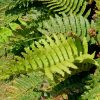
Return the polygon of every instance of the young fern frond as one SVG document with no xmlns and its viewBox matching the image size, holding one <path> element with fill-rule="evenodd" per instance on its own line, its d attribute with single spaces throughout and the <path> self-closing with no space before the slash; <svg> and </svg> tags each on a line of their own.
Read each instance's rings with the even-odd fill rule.
<svg viewBox="0 0 100 100">
<path fill-rule="evenodd" d="M 58 12 L 59 14 L 66 13 L 68 15 L 72 14 L 73 12 L 76 16 L 78 14 L 79 15 L 83 15 L 83 13 L 86 18 L 87 17 L 88 17 L 91 11 L 90 8 L 85 14 L 84 13 L 86 9 L 87 4 L 86 0 L 41 0 L 45 3 L 43 4 L 47 4 L 47 7 L 51 8 L 49 9 L 55 12 Z"/>
<path fill-rule="evenodd" d="M 91 28 L 95 29 L 95 25 L 93 21 L 91 22 L 93 23 L 89 23 L 89 21 L 85 18 L 81 16 L 75 16 L 73 15 L 69 16 L 69 17 L 64 14 L 63 15 L 62 17 L 61 17 L 57 15 L 55 15 L 55 18 L 50 16 L 50 20 L 47 20 L 43 22 L 43 26 L 42 28 L 38 28 L 39 31 L 43 34 L 47 34 L 51 35 L 52 33 L 57 34 L 63 33 L 65 36 L 70 36 L 68 35 L 83 39 L 83 37 L 86 37 L 88 42 L 89 41 L 90 41 L 91 38 L 89 34 L 89 29 Z"/>
<path fill-rule="evenodd" d="M 23 57 L 16 57 L 17 61 L 16 62 L 15 60 L 16 64 L 9 67 L 5 70 L 3 68 L 1 75 L 2 75 L 1 78 L 2 80 L 3 75 L 7 74 L 7 77 L 17 73 L 22 73 L 23 71 L 25 72 L 29 72 L 33 70 L 40 70 L 44 72 L 46 76 L 52 80 L 54 79 L 54 76 L 52 76 L 56 73 L 62 76 L 63 78 L 65 75 L 65 73 L 68 75 L 74 74 L 74 70 L 76 70 L 75 73 L 77 73 L 76 71 L 80 72 L 85 70 L 89 70 L 89 67 L 85 68 L 83 67 L 85 66 L 81 66 L 79 70 L 78 68 L 80 67 L 75 64 L 76 62 L 78 64 L 90 63 L 98 66 L 98 63 L 92 58 L 94 58 L 94 54 L 90 55 L 89 53 L 88 55 L 88 46 L 86 42 L 87 42 L 85 38 L 81 41 L 77 39 L 68 38 L 68 39 L 63 35 L 62 34 L 58 35 L 58 36 L 54 34 L 52 38 L 51 38 L 48 36 L 46 36 L 46 39 L 42 39 L 38 42 L 33 43 L 30 48 L 25 48 L 25 53 L 22 53 Z M 74 69 L 73 70 L 73 71 L 70 70 Z"/>
</svg>

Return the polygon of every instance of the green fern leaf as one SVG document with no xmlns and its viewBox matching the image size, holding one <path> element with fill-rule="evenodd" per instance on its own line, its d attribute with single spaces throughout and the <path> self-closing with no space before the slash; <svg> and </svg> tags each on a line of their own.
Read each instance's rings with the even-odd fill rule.
<svg viewBox="0 0 100 100">
<path fill-rule="evenodd" d="M 25 53 L 22 53 L 23 57 L 16 57 L 17 61 L 17 62 L 15 61 L 14 65 L 10 65 L 6 70 L 3 68 L 1 73 L 2 75 L 6 75 L 6 74 L 10 76 L 11 75 L 26 72 L 31 72 L 35 70 L 40 70 L 45 73 L 46 76 L 52 80 L 54 79 L 55 72 L 63 77 L 65 77 L 65 72 L 68 76 L 70 74 L 74 75 L 73 74 L 77 73 L 77 69 L 78 69 L 78 73 L 89 68 L 88 67 L 85 69 L 85 66 L 81 67 L 77 66 L 76 63 L 82 64 L 86 63 L 90 63 L 90 64 L 98 66 L 98 63 L 92 58 L 94 58 L 94 54 L 90 55 L 87 51 L 88 51 L 88 47 L 87 42 L 85 37 L 83 40 L 84 41 L 79 40 L 75 38 L 75 39 L 69 38 L 67 40 L 65 36 L 61 34 L 57 36 L 55 34 L 51 36 L 53 37 L 46 36 L 45 39 L 42 39 L 37 42 L 35 42 L 29 47 L 25 48 Z M 80 48 L 80 47 L 85 49 L 80 51 L 78 48 Z M 78 45 L 76 45 L 76 40 L 77 40 Z M 71 72 L 70 68 L 74 70 Z"/>
</svg>

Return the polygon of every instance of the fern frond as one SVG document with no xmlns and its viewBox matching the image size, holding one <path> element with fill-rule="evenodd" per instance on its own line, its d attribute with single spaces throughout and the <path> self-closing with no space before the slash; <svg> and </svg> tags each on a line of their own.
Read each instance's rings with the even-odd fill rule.
<svg viewBox="0 0 100 100">
<path fill-rule="evenodd" d="M 20 77 L 16 78 L 12 81 L 11 82 L 12 84 L 13 82 L 12 87 L 16 89 L 16 92 L 12 93 L 14 94 L 9 94 L 11 100 L 15 100 L 13 99 L 20 100 L 39 100 L 37 99 L 41 98 L 42 94 L 44 91 L 41 89 L 45 88 L 45 91 L 47 89 L 48 91 L 49 85 L 49 84 L 45 77 L 44 78 L 44 74 L 41 72 L 33 72 L 35 73 L 31 73 L 26 75 L 21 75 Z M 46 88 L 45 86 L 44 88 L 44 84 L 47 84 Z"/>
<path fill-rule="evenodd" d="M 1 80 L 4 76 L 3 75 L 7 74 L 7 77 L 17 73 L 22 73 L 23 71 L 25 72 L 29 72 L 33 70 L 39 70 L 43 71 L 46 75 L 48 77 L 53 80 L 54 79 L 53 75 L 56 73 L 57 73 L 63 77 L 65 76 L 65 72 L 67 75 L 72 74 L 73 74 L 74 71 L 71 72 L 71 68 L 72 69 L 77 71 L 78 67 L 75 63 L 90 63 L 94 65 L 98 66 L 98 63 L 93 59 L 94 57 L 94 55 L 91 55 L 87 53 L 88 47 L 86 43 L 86 39 L 83 39 L 83 41 L 77 40 L 78 41 L 74 41 L 77 39 L 68 38 L 67 40 L 65 36 L 61 34 L 62 35 L 56 36 L 58 35 L 53 35 L 53 37 L 51 38 L 48 36 L 46 36 L 46 39 L 42 39 L 38 42 L 33 43 L 30 48 L 25 48 L 25 53 L 22 53 L 23 57 L 17 57 L 17 60 L 14 65 L 11 66 L 6 69 L 2 69 L 1 78 Z M 85 69 L 84 70 L 84 66 L 81 68 L 82 70 L 79 69 L 78 71 L 81 72 L 81 71 L 89 69 L 89 67 Z M 77 43 L 75 42 L 79 42 L 81 44 L 76 45 Z M 84 48 L 86 50 L 78 49 L 80 48 Z"/>
<path fill-rule="evenodd" d="M 43 81 L 44 81 L 44 77 L 43 73 L 39 72 L 33 72 L 35 73 L 31 73 L 26 76 L 25 75 L 21 75 L 20 78 L 16 78 L 15 80 L 16 82 L 17 83 L 13 84 L 21 90 L 27 91 L 29 89 L 34 89 L 40 87 Z M 41 77 L 41 78 L 40 79 L 40 77 Z"/>
<path fill-rule="evenodd" d="M 64 13 L 62 17 L 61 17 L 57 15 L 55 15 L 55 18 L 51 17 L 50 16 L 50 20 L 47 20 L 43 22 L 43 26 L 42 28 L 38 28 L 39 31 L 43 34 L 47 34 L 51 35 L 52 33 L 57 34 L 63 33 L 65 36 L 73 36 L 78 38 L 78 37 L 82 39 L 84 38 L 82 37 L 86 37 L 89 42 L 91 38 L 89 34 L 89 30 L 90 28 L 94 28 L 95 30 L 95 24 L 92 20 L 93 23 L 91 23 L 85 18 L 81 16 L 76 16 L 72 15 L 68 17 L 67 17 Z M 73 34 L 74 33 L 76 34 Z"/>
<path fill-rule="evenodd" d="M 76 1 L 72 0 L 45 0 L 47 1 L 43 0 L 44 4 L 47 4 L 47 7 L 51 8 L 49 9 L 55 12 L 58 12 L 59 14 L 66 13 L 68 15 L 72 14 L 73 12 L 76 16 L 78 14 L 79 15 L 83 15 L 84 11 L 85 12 L 87 4 L 86 0 L 74 0 Z M 86 15 L 87 18 L 89 14 L 90 14 L 91 10 L 90 9 L 85 13 L 84 17 Z"/>
<path fill-rule="evenodd" d="M 91 9 L 90 9 L 86 12 L 85 12 L 87 5 L 87 4 L 86 0 L 75 0 L 77 1 L 71 0 L 23 0 L 19 1 L 21 0 L 16 0 L 15 3 L 15 5 L 19 5 L 19 7 L 27 7 L 31 4 L 35 4 L 33 3 L 37 1 L 38 2 L 43 2 L 43 5 L 47 5 L 47 6 L 51 11 L 56 12 L 60 14 L 65 13 L 68 15 L 72 14 L 73 12 L 76 16 L 77 14 L 80 15 L 85 15 L 83 16 L 88 17 L 90 15 Z"/>
</svg>

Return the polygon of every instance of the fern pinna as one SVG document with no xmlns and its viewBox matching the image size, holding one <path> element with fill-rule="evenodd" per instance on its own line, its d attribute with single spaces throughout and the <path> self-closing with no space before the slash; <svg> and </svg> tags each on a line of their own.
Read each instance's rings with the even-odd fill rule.
<svg viewBox="0 0 100 100">
<path fill-rule="evenodd" d="M 6 78 L 14 74 L 16 74 L 26 72 L 31 72 L 33 70 L 40 70 L 44 72 L 46 76 L 52 80 L 54 79 L 54 77 L 53 75 L 57 73 L 63 77 L 66 76 L 65 73 L 68 75 L 70 75 L 76 73 L 77 71 L 80 72 L 86 70 L 88 70 L 90 67 L 87 66 L 87 68 L 86 68 L 86 64 L 89 63 L 93 64 L 98 66 L 98 63 L 92 58 L 94 58 L 94 54 L 90 55 L 89 53 L 88 55 L 88 46 L 86 38 L 83 38 L 82 42 L 80 39 L 72 39 L 71 37 L 67 39 L 66 38 L 64 35 L 60 34 L 61 35 L 53 35 L 53 37 L 51 38 L 48 36 L 46 36 L 46 39 L 42 39 L 38 42 L 34 42 L 30 47 L 25 48 L 25 54 L 24 52 L 22 53 L 23 57 L 16 57 L 15 65 L 10 66 L 6 68 L 3 68 L 1 72 L 1 79 Z M 82 66 L 77 66 L 80 64 Z M 85 67 L 84 66 L 85 63 Z"/>
</svg>

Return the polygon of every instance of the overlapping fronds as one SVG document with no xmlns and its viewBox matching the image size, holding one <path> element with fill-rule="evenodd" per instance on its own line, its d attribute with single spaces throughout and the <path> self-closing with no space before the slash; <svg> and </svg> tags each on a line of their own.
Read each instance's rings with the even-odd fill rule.
<svg viewBox="0 0 100 100">
<path fill-rule="evenodd" d="M 58 12 L 59 14 L 66 13 L 68 15 L 72 13 L 76 15 L 76 14 L 80 15 L 84 15 L 84 16 L 88 17 L 91 11 L 90 9 L 85 13 L 84 13 L 86 9 L 87 4 L 86 0 L 42 0 L 46 3 L 44 4 L 47 4 L 47 7 L 51 8 L 49 9 L 55 12 Z"/>
<path fill-rule="evenodd" d="M 95 34 L 92 34 L 91 31 L 88 30 L 94 29 L 95 31 L 95 25 L 93 21 L 90 23 L 89 22 L 87 19 L 81 16 L 76 16 L 72 15 L 68 17 L 64 14 L 63 13 L 63 17 L 61 17 L 57 15 L 56 14 L 54 19 L 54 17 L 50 17 L 50 20 L 47 20 L 43 22 L 43 26 L 42 28 L 38 28 L 38 29 L 41 33 L 51 35 L 52 33 L 57 34 L 61 34 L 59 33 L 63 34 L 62 33 L 66 36 L 72 35 L 82 38 L 85 36 L 86 37 L 89 42 L 91 38 L 92 39 L 94 40 L 94 39 L 90 37 L 94 37 L 96 35 L 96 31 Z M 76 34 L 71 34 L 74 33 Z"/>
<path fill-rule="evenodd" d="M 100 0 L 0 0 L 0 100 L 6 99 L 15 100 L 37 100 L 41 99 L 42 100 L 46 99 L 47 100 L 52 100 L 48 98 L 57 99 L 70 99 L 77 100 L 79 96 L 79 100 L 100 100 L 100 58 L 97 62 L 97 60 L 100 56 Z"/>
<path fill-rule="evenodd" d="M 68 76 L 69 75 L 73 74 L 73 71 L 71 72 L 72 68 L 74 70 L 77 70 L 78 68 L 78 66 L 74 64 L 76 63 L 78 64 L 83 63 L 84 66 L 84 63 L 90 63 L 96 65 L 98 65 L 96 61 L 92 58 L 94 58 L 94 54 L 90 55 L 89 53 L 88 55 L 88 45 L 86 39 L 87 38 L 83 38 L 82 42 L 81 40 L 69 38 L 68 37 L 67 41 L 65 36 L 61 34 L 62 35 L 56 36 L 58 35 L 53 35 L 53 38 L 51 38 L 48 36 L 46 36 L 46 39 L 42 39 L 38 42 L 33 43 L 30 48 L 25 48 L 25 53 L 22 53 L 23 57 L 17 57 L 17 61 L 15 61 L 16 64 L 12 66 L 5 68 L 1 69 L 1 76 L 0 74 L 1 79 L 9 77 L 11 75 L 25 72 L 29 72 L 33 70 L 40 70 L 44 72 L 47 77 L 53 80 L 54 78 L 53 74 L 57 73 L 63 77 L 65 76 L 65 72 Z M 85 68 L 87 67 L 83 68 L 85 67 L 83 66 L 80 67 L 81 70 L 78 70 L 78 72 L 89 69 L 89 67 Z"/>
</svg>

